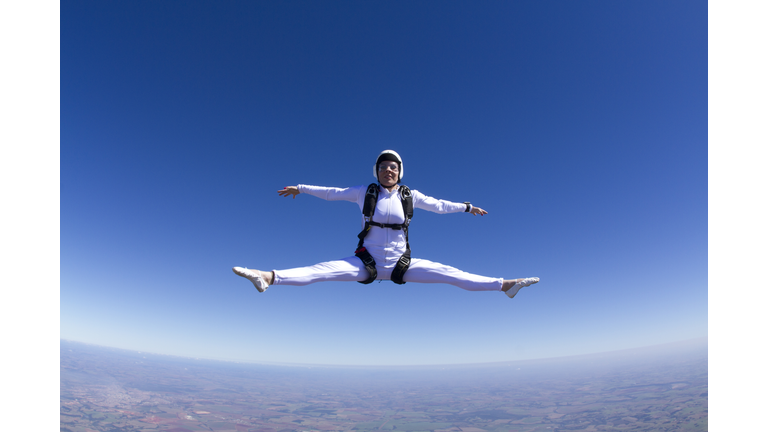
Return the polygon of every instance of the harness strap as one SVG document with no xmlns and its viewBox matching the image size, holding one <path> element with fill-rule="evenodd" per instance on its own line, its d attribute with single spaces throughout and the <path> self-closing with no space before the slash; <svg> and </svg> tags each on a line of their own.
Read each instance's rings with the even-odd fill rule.
<svg viewBox="0 0 768 432">
<path fill-rule="evenodd" d="M 404 277 L 405 274 L 409 268 L 411 261 L 411 252 L 408 237 L 408 228 L 413 215 L 413 201 L 411 191 L 407 186 L 403 185 L 400 190 L 402 199 L 403 211 L 405 217 L 405 221 L 402 226 L 406 240 L 406 249 L 404 253 L 399 259 L 391 275 L 391 280 L 397 284 L 405 284 Z"/>
<path fill-rule="evenodd" d="M 355 255 L 360 258 L 369 274 L 368 279 L 358 282 L 364 284 L 370 284 L 376 279 L 377 273 L 375 261 L 372 256 L 363 245 L 371 226 L 396 230 L 403 230 L 406 240 L 406 249 L 403 255 L 399 259 L 391 275 L 391 280 L 398 284 L 405 284 L 403 278 L 410 265 L 411 260 L 410 253 L 411 253 L 408 238 L 408 228 L 413 215 L 413 205 L 412 194 L 409 188 L 404 185 L 400 185 L 400 192 L 405 220 L 403 224 L 389 224 L 374 222 L 372 219 L 378 199 L 378 195 L 379 191 L 378 184 L 373 183 L 368 186 L 365 198 L 363 210 L 363 214 L 365 222 L 364 228 L 358 235 L 359 240 Z"/>
<path fill-rule="evenodd" d="M 374 258 L 372 256 L 363 245 L 372 223 L 372 216 L 374 214 L 379 192 L 378 184 L 373 183 L 368 186 L 364 200 L 363 214 L 365 222 L 364 228 L 358 235 L 359 240 L 355 254 L 362 262 L 369 274 L 369 276 L 366 280 L 357 282 L 364 284 L 370 284 L 377 278 L 377 272 Z"/>
<path fill-rule="evenodd" d="M 403 279 L 406 272 L 409 268 L 411 261 L 410 253 L 410 249 L 407 249 L 403 255 L 399 259 L 391 275 L 391 279 L 394 283 L 402 285 L 406 283 Z"/>
<path fill-rule="evenodd" d="M 364 247 L 359 247 L 355 252 L 355 254 L 362 262 L 369 274 L 369 276 L 366 280 L 357 282 L 364 284 L 369 284 L 373 282 L 377 277 L 377 273 L 375 261 L 372 256 Z"/>
<path fill-rule="evenodd" d="M 408 226 L 405 224 L 393 224 L 379 223 L 374 221 L 370 221 L 368 225 L 375 226 L 382 228 L 389 228 L 395 230 L 399 230 L 403 229 Z"/>
</svg>

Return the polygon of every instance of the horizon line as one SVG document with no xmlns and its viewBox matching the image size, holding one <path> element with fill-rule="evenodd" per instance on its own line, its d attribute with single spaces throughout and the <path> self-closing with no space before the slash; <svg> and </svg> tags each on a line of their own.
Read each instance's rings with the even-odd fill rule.
<svg viewBox="0 0 768 432">
<path fill-rule="evenodd" d="M 404 368 L 469 367 L 487 367 L 500 366 L 505 364 L 574 359 L 581 357 L 608 355 L 615 355 L 634 351 L 676 346 L 681 344 L 708 343 L 708 335 L 706 336 L 663 343 L 623 349 L 565 356 L 536 358 L 476 363 L 428 364 L 398 365 L 363 365 L 329 364 L 300 363 L 282 362 L 232 360 L 217 358 L 158 353 L 117 347 L 73 340 L 60 338 L 60 341 L 78 343 L 88 345 L 125 351 L 132 351 L 154 355 L 196 360 L 218 361 L 228 363 L 307 368 Z"/>
</svg>

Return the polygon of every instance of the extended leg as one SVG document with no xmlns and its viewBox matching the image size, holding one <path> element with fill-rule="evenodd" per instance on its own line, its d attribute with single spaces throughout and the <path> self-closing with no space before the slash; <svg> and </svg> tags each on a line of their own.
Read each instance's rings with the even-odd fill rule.
<svg viewBox="0 0 768 432">
<path fill-rule="evenodd" d="M 274 270 L 274 285 L 280 285 L 303 286 L 318 282 L 331 281 L 362 281 L 368 278 L 368 273 L 359 258 L 353 256 L 344 259 L 320 263 L 312 266 L 296 268 L 284 270 Z"/>
<path fill-rule="evenodd" d="M 494 278 L 472 274 L 460 270 L 450 266 L 421 259 L 413 258 L 409 268 L 406 272 L 404 278 L 405 282 L 428 283 L 443 283 L 453 285 L 466 290 L 473 291 L 502 291 L 504 279 L 500 278 Z"/>
<path fill-rule="evenodd" d="M 521 288 L 538 282 L 539 278 L 530 278 L 506 280 L 499 278 L 494 278 L 472 274 L 460 270 L 450 266 L 421 259 L 413 259 L 410 267 L 406 273 L 404 279 L 407 282 L 430 283 L 444 283 L 456 286 L 463 289 L 471 291 L 504 291 L 510 298 L 514 297 Z"/>
<path fill-rule="evenodd" d="M 329 281 L 364 281 L 369 274 L 358 257 L 349 257 L 344 259 L 316 264 L 312 266 L 267 272 L 237 267 L 232 270 L 238 275 L 249 279 L 260 292 L 264 292 L 269 285 L 280 285 L 303 286 L 318 282 Z"/>
</svg>

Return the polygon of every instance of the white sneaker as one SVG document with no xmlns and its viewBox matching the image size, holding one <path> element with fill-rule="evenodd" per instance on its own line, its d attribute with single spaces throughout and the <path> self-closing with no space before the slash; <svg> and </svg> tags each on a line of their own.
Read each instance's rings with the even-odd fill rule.
<svg viewBox="0 0 768 432">
<path fill-rule="evenodd" d="M 513 285 L 510 289 L 506 291 L 506 295 L 510 298 L 513 298 L 518 292 L 522 288 L 539 282 L 540 279 L 537 277 L 533 277 L 529 278 L 526 278 L 519 281 Z"/>
<path fill-rule="evenodd" d="M 239 276 L 243 277 L 251 281 L 259 292 L 265 292 L 269 286 L 265 280 L 261 276 L 260 271 L 255 271 L 240 267 L 233 267 L 233 272 Z"/>
</svg>

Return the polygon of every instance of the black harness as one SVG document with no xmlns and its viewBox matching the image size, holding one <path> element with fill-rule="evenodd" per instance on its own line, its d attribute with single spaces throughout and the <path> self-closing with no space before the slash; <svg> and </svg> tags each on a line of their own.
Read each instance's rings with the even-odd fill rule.
<svg viewBox="0 0 768 432">
<path fill-rule="evenodd" d="M 411 259 L 409 242 L 408 241 L 408 227 L 413 215 L 413 198 L 410 190 L 406 185 L 401 185 L 399 190 L 401 198 L 405 220 L 403 224 L 389 224 L 379 223 L 372 220 L 378 199 L 379 191 L 379 187 L 377 183 L 373 183 L 368 186 L 365 197 L 363 212 L 365 223 L 363 230 L 358 235 L 359 241 L 355 255 L 361 259 L 366 269 L 369 273 L 369 278 L 364 281 L 359 282 L 363 284 L 370 284 L 376 279 L 377 274 L 375 261 L 369 252 L 363 247 L 364 240 L 372 226 L 383 228 L 389 228 L 395 230 L 403 229 L 406 240 L 406 249 L 403 255 L 399 259 L 391 275 L 391 280 L 398 284 L 405 284 L 403 278 L 410 265 Z"/>
</svg>

